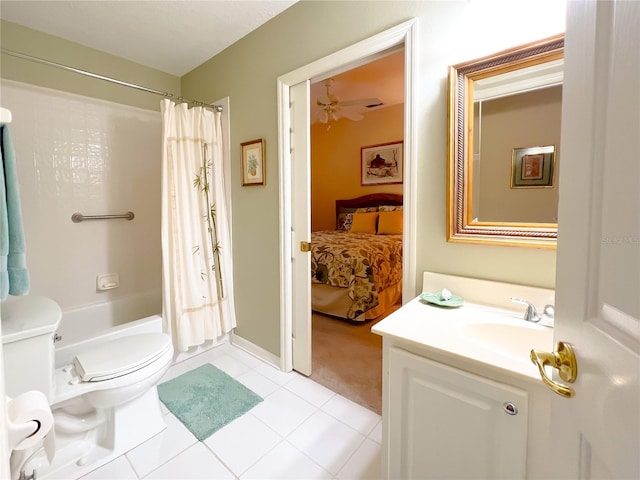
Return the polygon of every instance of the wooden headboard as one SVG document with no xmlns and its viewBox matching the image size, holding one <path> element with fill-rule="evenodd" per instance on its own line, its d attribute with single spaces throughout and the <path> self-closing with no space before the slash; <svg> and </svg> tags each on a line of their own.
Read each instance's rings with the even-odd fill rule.
<svg viewBox="0 0 640 480">
<path fill-rule="evenodd" d="M 351 199 L 341 200 L 336 200 L 335 204 L 336 208 L 336 218 L 337 218 L 342 208 L 347 208 L 378 207 L 382 205 L 392 205 L 396 206 L 403 205 L 403 196 L 398 194 L 386 193 L 375 193 Z"/>
</svg>

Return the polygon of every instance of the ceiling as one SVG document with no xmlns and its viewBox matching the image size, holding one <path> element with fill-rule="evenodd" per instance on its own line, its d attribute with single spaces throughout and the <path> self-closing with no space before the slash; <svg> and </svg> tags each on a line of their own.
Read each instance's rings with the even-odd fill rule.
<svg viewBox="0 0 640 480">
<path fill-rule="evenodd" d="M 208 60 L 294 4 L 299 0 L 102 0 L 98 1 L 76 0 L 0 0 L 0 18 L 36 30 L 114 55 L 177 76 L 182 76 Z M 378 98 L 384 104 L 373 109 L 362 107 L 349 107 L 350 112 L 362 113 L 404 103 L 404 56 L 403 49 L 378 55 L 368 63 L 332 76 L 331 92 L 342 101 L 363 98 Z M 322 109 L 316 105 L 316 99 L 326 95 L 324 82 L 318 81 L 311 84 L 312 120 L 319 121 Z"/>
<path fill-rule="evenodd" d="M 364 98 L 378 98 L 383 104 L 369 109 L 364 106 L 348 107 L 350 112 L 364 114 L 373 111 L 404 103 L 404 49 L 396 49 L 395 51 L 382 55 L 365 64 L 339 74 L 333 75 L 328 78 L 332 79 L 330 90 L 333 95 L 337 96 L 340 101 L 346 101 Z M 326 87 L 323 79 L 312 83 L 310 90 L 311 103 L 311 118 L 313 123 L 319 122 L 322 117 L 322 107 L 316 104 L 316 99 L 326 97 Z"/>
<path fill-rule="evenodd" d="M 0 18 L 15 23 L 133 61 L 176 76 L 182 76 L 203 63 L 294 4 L 298 0 L 209 0 L 205 1 L 191 0 L 152 1 L 122 0 L 89 1 L 83 0 L 34 0 L 0 0 Z"/>
</svg>

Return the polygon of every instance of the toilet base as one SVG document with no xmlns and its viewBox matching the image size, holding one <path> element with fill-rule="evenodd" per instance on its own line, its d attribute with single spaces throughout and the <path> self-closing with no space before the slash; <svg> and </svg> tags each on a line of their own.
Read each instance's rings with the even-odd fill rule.
<svg viewBox="0 0 640 480">
<path fill-rule="evenodd" d="M 161 432 L 166 427 L 157 392 L 155 385 L 148 392 L 128 403 L 105 412 L 108 420 L 96 428 L 76 435 L 64 434 L 56 435 L 56 453 L 52 464 L 50 465 L 42 449 L 26 462 L 22 468 L 28 476 L 36 469 L 38 479 L 59 478 L 74 480 L 102 466 Z M 12 478 L 17 479 L 20 473 L 12 471 Z"/>
</svg>

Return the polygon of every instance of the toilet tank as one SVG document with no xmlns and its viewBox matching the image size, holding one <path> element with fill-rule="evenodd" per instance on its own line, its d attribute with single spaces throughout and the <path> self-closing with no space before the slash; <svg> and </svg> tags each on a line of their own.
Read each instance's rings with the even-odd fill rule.
<svg viewBox="0 0 640 480">
<path fill-rule="evenodd" d="M 45 297 L 28 295 L 10 297 L 0 304 L 0 312 L 6 388 L 6 395 L 13 398 L 28 390 L 38 390 L 47 395 L 49 402 L 53 402 L 55 385 L 54 376 L 55 355 L 54 336 L 55 332 L 59 325 L 62 314 L 60 307 L 51 299 Z"/>
</svg>

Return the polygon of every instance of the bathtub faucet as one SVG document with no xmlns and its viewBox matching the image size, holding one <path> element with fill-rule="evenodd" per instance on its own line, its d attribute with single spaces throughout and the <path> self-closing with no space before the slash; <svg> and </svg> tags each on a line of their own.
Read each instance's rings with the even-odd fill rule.
<svg viewBox="0 0 640 480">
<path fill-rule="evenodd" d="M 528 306 L 524 314 L 524 320 L 530 322 L 536 323 L 540 321 L 542 317 L 539 316 L 537 311 L 534 305 L 528 301 L 524 299 L 519 298 L 511 297 L 511 301 Z"/>
</svg>

